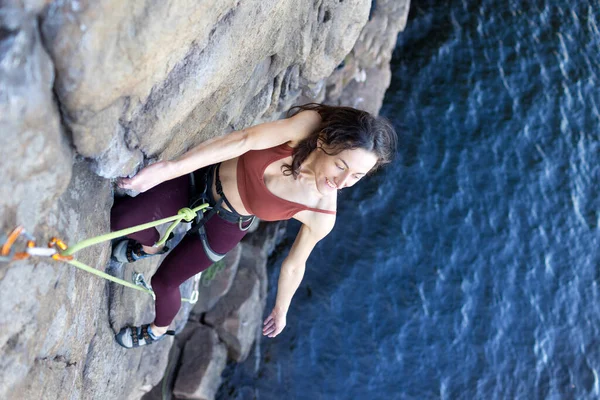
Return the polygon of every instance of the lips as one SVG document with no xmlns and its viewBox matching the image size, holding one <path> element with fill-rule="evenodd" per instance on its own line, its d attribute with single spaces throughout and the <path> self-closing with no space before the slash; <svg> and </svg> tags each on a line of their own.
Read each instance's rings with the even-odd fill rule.
<svg viewBox="0 0 600 400">
<path fill-rule="evenodd" d="M 326 178 L 326 182 L 329 187 L 333 189 L 337 189 L 337 186 L 331 182 L 328 178 Z"/>
</svg>

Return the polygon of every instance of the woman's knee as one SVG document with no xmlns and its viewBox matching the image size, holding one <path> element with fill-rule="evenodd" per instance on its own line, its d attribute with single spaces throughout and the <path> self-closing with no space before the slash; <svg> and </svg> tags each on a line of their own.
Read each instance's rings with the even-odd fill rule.
<svg viewBox="0 0 600 400">
<path fill-rule="evenodd" d="M 151 278 L 151 285 L 154 292 L 159 293 L 163 293 L 167 292 L 171 290 L 178 290 L 179 286 L 176 282 L 171 282 L 166 278 L 156 274 Z"/>
</svg>

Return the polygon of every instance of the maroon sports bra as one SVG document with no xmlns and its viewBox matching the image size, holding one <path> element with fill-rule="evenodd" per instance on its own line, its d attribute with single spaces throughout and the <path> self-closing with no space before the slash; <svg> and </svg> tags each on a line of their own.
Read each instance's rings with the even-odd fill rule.
<svg viewBox="0 0 600 400">
<path fill-rule="evenodd" d="M 237 169 L 237 184 L 242 202 L 246 210 L 250 213 L 265 221 L 274 221 L 291 219 L 297 213 L 305 210 L 336 215 L 335 211 L 314 208 L 308 207 L 302 204 L 283 199 L 275 195 L 268 190 L 264 181 L 264 173 L 267 167 L 272 163 L 292 155 L 293 148 L 285 143 L 284 144 L 268 149 L 250 151 L 240 156 L 238 160 Z"/>
</svg>

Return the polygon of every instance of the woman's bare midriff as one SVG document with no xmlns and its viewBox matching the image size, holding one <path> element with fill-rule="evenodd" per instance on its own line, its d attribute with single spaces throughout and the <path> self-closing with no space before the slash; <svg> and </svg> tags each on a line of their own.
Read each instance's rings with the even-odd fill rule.
<svg viewBox="0 0 600 400">
<path fill-rule="evenodd" d="M 227 198 L 227 199 L 235 209 L 235 211 L 241 215 L 251 215 L 245 208 L 241 199 L 237 184 L 237 164 L 238 158 L 233 159 L 222 162 L 219 171 L 219 178 L 222 184 L 223 192 Z M 213 180 L 213 185 L 212 189 L 214 198 L 217 202 L 221 196 L 216 193 L 216 180 Z M 222 203 L 222 207 L 230 211 L 228 206 L 224 203 Z"/>
</svg>

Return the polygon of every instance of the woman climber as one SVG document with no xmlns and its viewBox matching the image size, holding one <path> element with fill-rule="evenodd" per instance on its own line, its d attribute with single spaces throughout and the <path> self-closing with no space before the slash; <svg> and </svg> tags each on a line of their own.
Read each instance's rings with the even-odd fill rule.
<svg viewBox="0 0 600 400">
<path fill-rule="evenodd" d="M 116 230 L 173 215 L 181 208 L 207 202 L 214 208 L 194 224 L 187 236 L 169 253 L 152 278 L 151 285 L 156 296 L 154 323 L 136 327 L 124 327 L 115 337 L 120 345 L 130 348 L 152 343 L 165 335 L 181 304 L 179 286 L 189 278 L 204 270 L 230 250 L 243 238 L 254 216 L 266 221 L 295 219 L 303 223 L 288 255 L 282 263 L 275 305 L 263 324 L 263 335 L 274 338 L 284 329 L 291 300 L 303 277 L 306 261 L 315 245 L 331 231 L 336 219 L 337 191 L 351 186 L 381 165 L 391 161 L 396 151 L 397 136 L 393 128 L 385 119 L 352 108 L 310 104 L 293 108 L 289 118 L 262 124 L 203 142 L 173 161 L 161 161 L 144 168 L 132 178 L 120 179 L 118 187 L 141 192 L 138 196 L 118 199 L 111 213 L 111 229 Z M 113 257 L 121 262 L 131 262 L 165 252 L 166 248 L 152 247 L 159 239 L 158 230 L 151 228 L 132 234 L 114 246 Z"/>
</svg>

